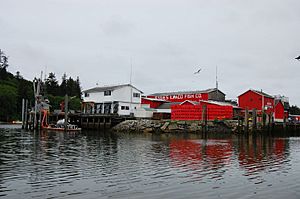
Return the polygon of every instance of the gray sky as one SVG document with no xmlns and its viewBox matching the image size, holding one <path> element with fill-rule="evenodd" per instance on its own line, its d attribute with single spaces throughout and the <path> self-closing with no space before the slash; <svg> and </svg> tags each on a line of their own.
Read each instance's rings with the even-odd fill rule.
<svg viewBox="0 0 300 199">
<path fill-rule="evenodd" d="M 59 80 L 64 73 L 75 78 L 79 75 L 83 89 L 87 89 L 99 85 L 129 83 L 131 59 L 133 67 L 133 84 L 147 94 L 155 92 L 204 89 L 215 87 L 215 70 L 218 65 L 219 87 L 230 98 L 234 98 L 250 88 L 262 90 L 270 94 L 281 94 L 289 97 L 292 104 L 300 105 L 299 77 L 300 73 L 300 62 L 294 59 L 300 52 L 299 40 L 300 32 L 300 0 L 162 0 L 15 0 L 0 0 L 0 47 L 9 57 L 9 71 L 13 72 L 20 71 L 25 78 L 32 79 L 40 74 L 40 71 L 54 72 Z M 199 75 L 192 74 L 199 68 L 203 68 Z"/>
</svg>

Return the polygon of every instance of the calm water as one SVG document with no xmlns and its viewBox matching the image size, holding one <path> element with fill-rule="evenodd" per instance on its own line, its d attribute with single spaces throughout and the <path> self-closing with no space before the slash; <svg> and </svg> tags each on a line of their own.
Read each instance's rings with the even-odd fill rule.
<svg viewBox="0 0 300 199">
<path fill-rule="evenodd" d="M 229 135 L 221 136 L 210 135 L 206 138 L 201 135 L 147 135 L 124 134 L 118 135 L 92 132 L 72 133 L 33 133 L 11 128 L 11 126 L 0 126 L 0 169 L 0 198 L 144 198 L 265 198 L 300 198 L 300 137 L 281 136 L 277 137 L 264 136 L 246 137 Z"/>
</svg>

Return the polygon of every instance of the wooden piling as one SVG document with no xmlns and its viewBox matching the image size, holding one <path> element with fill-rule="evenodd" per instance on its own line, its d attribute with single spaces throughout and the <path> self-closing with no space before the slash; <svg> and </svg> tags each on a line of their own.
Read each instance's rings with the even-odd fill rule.
<svg viewBox="0 0 300 199">
<path fill-rule="evenodd" d="M 248 112 L 249 114 L 248 108 L 246 108 L 245 113 L 245 118 L 244 116 L 245 123 L 244 130 L 247 134 L 248 133 L 249 127 Z"/>
<path fill-rule="evenodd" d="M 258 110 L 254 109 L 252 111 L 252 130 L 255 131 L 257 130 L 257 111 Z"/>
<path fill-rule="evenodd" d="M 25 118 L 24 114 L 25 116 L 25 100 L 23 97 L 22 102 L 22 116 L 21 114 L 22 122 L 22 129 L 24 129 L 25 121 L 24 117 Z"/>
<path fill-rule="evenodd" d="M 68 119 L 68 96 L 66 93 L 65 98 L 65 108 L 64 106 L 65 110 L 64 109 L 65 113 L 64 117 L 65 116 L 64 120 L 65 118 L 64 128 L 65 126 L 65 131 L 67 131 Z"/>
<path fill-rule="evenodd" d="M 25 119 L 25 129 L 28 130 L 28 113 L 29 115 L 28 108 L 28 101 L 26 98 L 25 103 L 25 114 L 24 117 L 25 115 L 24 121 Z"/>
<path fill-rule="evenodd" d="M 207 132 L 207 107 L 208 106 L 204 105 L 202 107 L 202 121 L 203 127 L 202 131 L 205 132 Z"/>
</svg>

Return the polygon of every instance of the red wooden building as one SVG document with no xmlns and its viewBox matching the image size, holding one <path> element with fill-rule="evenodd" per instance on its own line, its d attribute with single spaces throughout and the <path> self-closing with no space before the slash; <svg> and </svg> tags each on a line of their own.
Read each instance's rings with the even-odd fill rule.
<svg viewBox="0 0 300 199">
<path fill-rule="evenodd" d="M 275 122 L 284 122 L 286 116 L 285 112 L 284 105 L 282 102 L 283 101 L 278 100 L 277 102 L 277 99 L 275 103 L 274 118 Z"/>
<path fill-rule="evenodd" d="M 256 109 L 259 117 L 261 117 L 262 110 L 263 108 L 265 112 L 268 116 L 270 118 L 276 122 L 284 122 L 287 117 L 288 119 L 288 111 L 285 107 L 285 105 L 280 99 L 276 99 L 272 96 L 261 91 L 253 90 L 249 90 L 239 96 L 238 97 L 238 101 L 239 107 L 243 108 L 244 109 L 248 109 L 251 114 L 252 109 Z M 284 102 L 287 103 L 289 102 Z"/>
<path fill-rule="evenodd" d="M 274 106 L 275 100 L 274 102 L 274 97 L 265 93 L 261 91 L 253 90 L 249 90 L 239 96 L 238 97 L 238 103 L 240 108 L 251 110 L 255 109 L 259 112 L 257 113 L 261 113 L 263 107 L 267 114 L 270 114 L 274 112 Z"/>
<path fill-rule="evenodd" d="M 204 105 L 207 109 L 206 114 L 207 120 L 212 120 L 219 119 L 217 120 L 228 119 L 232 119 L 233 117 L 233 106 L 230 104 L 222 102 L 210 101 L 205 101 L 195 102 L 187 100 L 188 101 L 185 101 L 180 104 L 171 106 L 171 119 L 174 120 L 202 120 Z"/>
<path fill-rule="evenodd" d="M 156 108 L 163 104 L 167 102 L 166 100 L 160 99 L 150 98 L 142 97 L 141 100 L 141 104 L 144 105 L 149 105 L 149 108 Z"/>
</svg>

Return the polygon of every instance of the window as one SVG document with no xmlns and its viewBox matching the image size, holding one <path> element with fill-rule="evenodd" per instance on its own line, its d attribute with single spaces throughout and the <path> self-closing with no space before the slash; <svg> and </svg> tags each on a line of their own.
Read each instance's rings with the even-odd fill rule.
<svg viewBox="0 0 300 199">
<path fill-rule="evenodd" d="M 104 91 L 104 96 L 111 96 L 111 92 L 113 91 L 109 90 L 106 90 L 108 91 Z"/>
<path fill-rule="evenodd" d="M 84 93 L 85 98 L 86 97 L 89 97 L 89 93 Z"/>
<path fill-rule="evenodd" d="M 133 93 L 133 97 L 140 97 L 140 93 Z"/>
<path fill-rule="evenodd" d="M 121 106 L 121 110 L 129 110 L 129 106 Z"/>
</svg>

